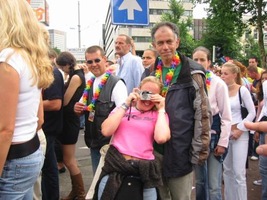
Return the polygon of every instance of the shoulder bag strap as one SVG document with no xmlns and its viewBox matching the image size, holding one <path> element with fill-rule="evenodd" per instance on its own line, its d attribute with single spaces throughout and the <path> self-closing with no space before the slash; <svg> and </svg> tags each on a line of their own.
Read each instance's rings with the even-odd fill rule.
<svg viewBox="0 0 267 200">
<path fill-rule="evenodd" d="M 241 94 L 240 89 L 241 91 L 241 86 L 240 86 L 238 91 L 239 95 L 239 99 L 240 105 L 242 105 L 242 101 Z"/>
</svg>

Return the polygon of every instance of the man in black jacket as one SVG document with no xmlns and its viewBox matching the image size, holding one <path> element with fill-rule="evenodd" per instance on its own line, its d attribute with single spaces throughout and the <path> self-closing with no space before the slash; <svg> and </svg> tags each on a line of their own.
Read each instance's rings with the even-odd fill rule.
<svg viewBox="0 0 267 200">
<path fill-rule="evenodd" d="M 44 164 L 42 170 L 42 200 L 55 200 L 59 199 L 59 181 L 57 163 L 54 146 L 55 146 L 55 141 L 57 136 L 61 133 L 63 125 L 63 112 L 62 108 L 63 104 L 63 98 L 64 84 L 63 77 L 61 73 L 58 68 L 54 66 L 54 81 L 51 86 L 43 91 L 44 118 L 44 123 L 42 127 L 47 140 L 47 144 L 45 157 Z"/>
<path fill-rule="evenodd" d="M 163 159 L 162 168 L 163 166 L 163 176 L 167 179 L 163 189 L 169 190 L 171 198 L 176 200 L 185 199 L 190 200 L 193 181 L 193 164 L 201 164 L 207 159 L 210 137 L 209 133 L 210 129 L 211 113 L 206 91 L 205 78 L 205 72 L 204 68 L 192 60 L 175 51 L 179 46 L 180 41 L 179 36 L 179 31 L 176 25 L 170 22 L 162 22 L 154 26 L 151 32 L 154 47 L 160 56 L 155 65 L 155 76 L 162 80 L 163 86 L 162 95 L 166 97 L 166 111 L 169 117 L 171 133 L 171 139 L 162 146 L 155 144 L 155 149 L 159 159 Z M 162 192 L 160 187 L 160 194 L 163 199 L 169 199 Z"/>
</svg>

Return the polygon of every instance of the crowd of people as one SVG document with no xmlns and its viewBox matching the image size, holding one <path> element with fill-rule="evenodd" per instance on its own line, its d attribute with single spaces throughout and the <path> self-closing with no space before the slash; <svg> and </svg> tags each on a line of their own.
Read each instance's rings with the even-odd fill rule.
<svg viewBox="0 0 267 200">
<path fill-rule="evenodd" d="M 259 159 L 259 171 L 262 179 L 255 182 L 262 185 L 262 199 L 267 199 L 267 145 L 264 145 L 267 129 L 267 94 L 267 72 L 261 71 L 255 57 L 250 58 L 248 68 L 236 60 L 230 60 L 215 69 L 212 65 L 210 50 L 201 46 L 192 51 L 192 58 L 187 57 L 178 51 L 180 43 L 179 27 L 171 22 L 160 22 L 151 29 L 152 48 L 146 49 L 141 58 L 135 54 L 134 40 L 126 34 L 119 34 L 115 41 L 115 53 L 118 57 L 114 60 L 107 58 L 102 47 L 95 45 L 88 47 L 85 52 L 85 63 L 79 64 L 70 52 L 61 52 L 58 56 L 49 46 L 49 35 L 46 30 L 36 19 L 31 8 L 26 1 L 14 0 L 3 0 L 0 4 L 0 87 L 0 141 L 1 145 L 0 158 L 0 199 L 84 200 L 86 195 L 83 177 L 76 160 L 75 151 L 82 120 L 84 120 L 84 140 L 90 151 L 93 173 L 97 180 L 92 199 L 99 199 L 190 200 L 195 178 L 196 200 L 222 200 L 222 196 L 228 200 L 247 200 L 246 170 L 249 156 L 254 160 Z M 60 197 L 59 171 L 66 168 L 70 174 L 71 190 L 67 197 Z M 109 148 L 103 156 L 100 151 L 105 146 Z M 131 197 L 129 195 L 129 183 L 133 184 Z M 101 156 L 105 159 L 104 165 L 100 165 Z M 224 195 L 222 195 L 222 184 L 224 180 Z"/>
</svg>

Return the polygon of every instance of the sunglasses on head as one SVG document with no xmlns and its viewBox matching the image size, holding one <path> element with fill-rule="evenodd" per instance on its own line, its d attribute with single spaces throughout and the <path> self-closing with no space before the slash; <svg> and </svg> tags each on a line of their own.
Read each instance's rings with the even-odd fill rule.
<svg viewBox="0 0 267 200">
<path fill-rule="evenodd" d="M 87 60 L 86 63 L 89 64 L 93 64 L 94 61 L 94 63 L 98 63 L 102 60 L 98 58 L 97 59 L 91 60 Z"/>
</svg>

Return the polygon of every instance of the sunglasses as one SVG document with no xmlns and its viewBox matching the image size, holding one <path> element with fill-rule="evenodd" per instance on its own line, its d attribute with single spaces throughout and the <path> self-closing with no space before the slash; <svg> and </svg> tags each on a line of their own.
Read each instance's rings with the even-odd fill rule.
<svg viewBox="0 0 267 200">
<path fill-rule="evenodd" d="M 93 64 L 94 61 L 94 63 L 98 63 L 102 60 L 98 58 L 97 59 L 91 60 L 87 60 L 86 63 L 89 64 Z"/>
</svg>

